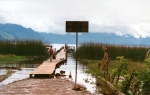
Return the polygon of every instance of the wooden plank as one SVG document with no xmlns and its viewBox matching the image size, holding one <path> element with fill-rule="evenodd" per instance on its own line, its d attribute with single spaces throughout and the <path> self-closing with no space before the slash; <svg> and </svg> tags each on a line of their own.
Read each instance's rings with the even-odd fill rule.
<svg viewBox="0 0 150 95">
<path fill-rule="evenodd" d="M 53 74 L 53 73 L 55 70 L 57 64 L 65 60 L 66 59 L 65 56 L 66 58 L 65 53 L 66 53 L 63 48 L 57 55 L 55 60 L 54 58 L 51 63 L 49 58 L 48 60 L 47 60 L 43 62 L 40 66 L 30 73 L 30 77 L 32 77 L 32 75 L 44 75 L 48 74 L 49 75 Z"/>
</svg>

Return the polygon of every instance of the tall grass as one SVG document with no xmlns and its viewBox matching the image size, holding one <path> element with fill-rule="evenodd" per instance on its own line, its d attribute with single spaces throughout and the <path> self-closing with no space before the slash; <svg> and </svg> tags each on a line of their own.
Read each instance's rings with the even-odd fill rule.
<svg viewBox="0 0 150 95">
<path fill-rule="evenodd" d="M 123 56 L 127 59 L 134 61 L 144 61 L 146 53 L 147 53 L 148 49 L 147 47 L 143 46 L 130 46 L 116 45 L 106 44 L 98 43 L 89 42 L 85 43 L 82 43 L 80 47 L 79 47 L 77 51 L 78 55 L 79 58 L 84 59 L 102 59 L 104 54 L 103 50 L 102 52 L 102 47 L 104 46 L 108 48 L 107 52 L 108 52 L 110 58 L 111 56 L 111 59 L 115 59 L 118 56 Z"/>
<path fill-rule="evenodd" d="M 0 65 L 2 63 L 3 64 L 8 63 L 12 63 L 22 61 L 28 60 L 26 56 L 19 56 L 8 54 L 6 55 L 0 55 Z"/>
<path fill-rule="evenodd" d="M 46 49 L 43 43 L 41 42 L 43 41 L 35 40 L 24 40 L 10 41 L 6 40 L 8 41 L 4 40 L 6 41 L 0 41 L 0 54 L 13 54 L 23 56 L 35 56 L 44 55 L 46 54 L 45 50 L 46 52 Z"/>
</svg>

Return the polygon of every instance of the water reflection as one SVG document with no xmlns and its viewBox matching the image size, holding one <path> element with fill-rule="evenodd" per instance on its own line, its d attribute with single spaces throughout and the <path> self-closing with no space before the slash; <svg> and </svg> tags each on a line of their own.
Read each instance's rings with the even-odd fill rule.
<svg viewBox="0 0 150 95">
<path fill-rule="evenodd" d="M 93 93 L 97 93 L 94 91 L 96 91 L 96 87 L 95 83 L 96 79 L 91 76 L 91 74 L 88 74 L 84 72 L 87 70 L 87 66 L 84 65 L 79 63 L 78 61 L 77 74 L 77 84 L 80 84 L 86 87 L 87 89 L 88 90 Z M 58 68 L 56 69 L 56 73 L 58 73 L 62 70 L 63 71 L 65 71 L 65 74 L 68 75 L 64 78 L 69 79 L 70 71 L 72 76 L 72 81 L 75 82 L 75 71 L 76 61 L 70 56 L 72 55 L 68 55 L 68 59 L 66 64 L 62 65 Z"/>
<path fill-rule="evenodd" d="M 6 75 L 8 71 L 5 69 L 1 69 L 0 71 L 0 75 Z"/>
<path fill-rule="evenodd" d="M 24 79 L 29 78 L 29 76 L 30 72 L 34 70 L 34 68 L 23 68 L 20 70 L 13 70 L 16 72 L 14 73 L 9 77 L 0 83 L 0 86 L 8 84 L 13 82 L 16 81 Z M 6 71 L 7 71 L 7 70 L 6 69 Z"/>
<path fill-rule="evenodd" d="M 18 63 L 4 64 L 0 64 L 0 68 L 6 68 L 4 69 L 0 69 L 0 75 L 6 75 L 7 73 L 10 69 L 16 72 L 13 73 L 13 74 L 6 79 L 4 81 L 0 82 L 0 86 L 5 85 L 6 85 L 15 81 L 21 80 L 24 79 L 29 78 L 29 76 L 30 72 L 34 70 L 36 68 L 42 63 L 41 60 L 37 60 L 35 61 L 34 61 L 26 63 Z"/>
</svg>

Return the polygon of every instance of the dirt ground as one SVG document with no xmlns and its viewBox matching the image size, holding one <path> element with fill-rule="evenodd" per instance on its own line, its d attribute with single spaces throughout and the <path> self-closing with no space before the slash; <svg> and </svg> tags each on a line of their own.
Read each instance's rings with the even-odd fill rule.
<svg viewBox="0 0 150 95">
<path fill-rule="evenodd" d="M 74 83 L 68 80 L 62 79 L 58 79 L 52 78 L 54 79 L 27 79 L 15 82 L 7 85 L 1 86 L 0 87 L 0 95 L 93 95 L 88 91 L 84 90 L 82 91 L 78 91 L 72 90 L 74 87 Z"/>
</svg>

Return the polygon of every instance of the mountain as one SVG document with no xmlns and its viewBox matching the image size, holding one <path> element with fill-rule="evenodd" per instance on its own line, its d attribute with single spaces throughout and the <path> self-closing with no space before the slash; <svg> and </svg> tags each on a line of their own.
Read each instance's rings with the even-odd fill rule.
<svg viewBox="0 0 150 95">
<path fill-rule="evenodd" d="M 30 28 L 26 28 L 20 25 L 14 24 L 0 24 L 0 40 L 7 40 L 24 39 L 28 39 L 41 40 L 46 43 L 56 44 L 75 44 L 76 42 L 76 33 L 61 34 L 43 33 L 37 32 L 33 30 Z M 115 34 L 111 33 L 94 33 L 88 32 L 90 33 L 86 33 L 78 34 L 78 43 L 91 42 L 105 43 L 109 44 L 113 44 L 132 45 L 146 45 L 146 46 L 150 45 L 150 37 L 148 38 L 135 38 L 132 36 L 131 35 L 119 36 Z"/>
<path fill-rule="evenodd" d="M 65 34 L 66 35 L 59 34 L 45 33 L 40 33 L 43 38 L 43 41 L 47 43 L 52 43 L 63 44 L 67 43 L 68 44 L 75 44 L 75 35 Z"/>
<path fill-rule="evenodd" d="M 103 43 L 109 44 L 124 45 L 142 45 L 149 46 L 150 44 L 150 37 L 148 38 L 134 38 L 134 37 L 129 35 L 123 36 L 117 36 L 116 34 L 110 33 L 82 33 L 84 34 L 79 34 L 78 37 L 78 43 L 90 42 L 94 42 Z M 45 37 L 45 41 L 51 43 L 65 44 L 63 43 L 71 44 L 75 44 L 76 42 L 76 34 L 75 36 L 76 32 L 73 36 L 73 34 L 67 34 L 63 35 L 55 34 L 41 33 L 42 36 Z"/>
<path fill-rule="evenodd" d="M 87 42 L 91 41 L 92 42 L 97 42 L 102 43 L 115 44 L 130 45 L 150 45 L 150 38 L 134 38 L 133 36 L 129 35 L 119 36 L 115 34 L 111 33 L 89 33 L 87 34 L 82 34 L 79 38 L 80 42 L 84 42 L 86 40 Z"/>
<path fill-rule="evenodd" d="M 26 28 L 20 25 L 14 24 L 0 24 L 0 39 L 3 40 L 7 40 L 22 39 L 41 39 L 41 35 L 37 32 L 36 32 L 30 28 Z"/>
</svg>

